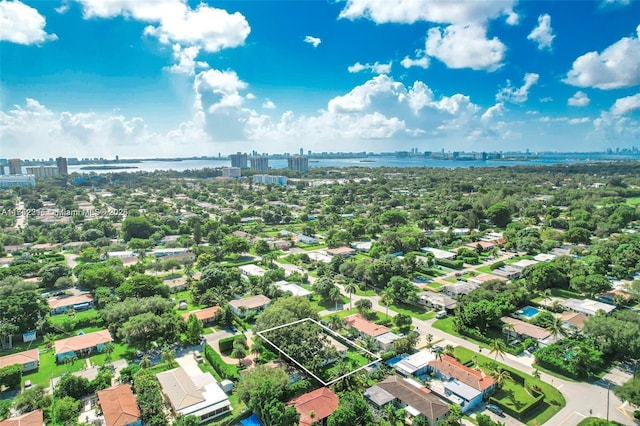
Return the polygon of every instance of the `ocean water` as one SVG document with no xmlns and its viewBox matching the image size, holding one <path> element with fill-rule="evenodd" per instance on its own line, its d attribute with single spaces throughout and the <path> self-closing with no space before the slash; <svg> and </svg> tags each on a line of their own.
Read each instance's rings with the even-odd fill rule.
<svg viewBox="0 0 640 426">
<path fill-rule="evenodd" d="M 364 158 L 332 159 L 310 159 L 309 167 L 362 167 L 366 168 L 377 167 L 427 167 L 450 168 L 489 167 L 531 165 L 573 164 L 587 162 L 623 160 L 640 160 L 640 154 L 630 155 L 617 155 L 594 153 L 558 153 L 542 155 L 528 160 L 445 160 L 420 157 L 410 157 L 376 156 Z M 135 167 L 130 169 L 88 170 L 83 170 L 81 165 L 68 166 L 69 172 L 87 173 L 94 172 L 100 174 L 118 172 L 135 172 L 142 171 L 149 172 L 157 170 L 168 170 L 181 171 L 230 166 L 230 160 L 224 159 L 189 159 L 180 161 L 143 161 L 139 163 L 124 164 L 124 166 Z M 271 169 L 287 169 L 287 159 L 273 159 L 268 162 Z"/>
</svg>

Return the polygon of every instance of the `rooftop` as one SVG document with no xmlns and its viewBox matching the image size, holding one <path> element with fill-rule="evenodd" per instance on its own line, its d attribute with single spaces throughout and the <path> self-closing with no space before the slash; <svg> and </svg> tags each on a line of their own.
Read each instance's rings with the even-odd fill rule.
<svg viewBox="0 0 640 426">
<path fill-rule="evenodd" d="M 181 314 L 183 319 L 188 320 L 189 316 L 192 315 L 196 316 L 199 320 L 204 321 L 214 318 L 218 312 L 221 308 L 218 306 L 210 307 L 189 312 Z"/>
<path fill-rule="evenodd" d="M 93 302 L 93 297 L 89 294 L 83 294 L 64 298 L 55 298 L 47 300 L 47 303 L 50 309 L 56 309 L 69 306 L 76 305 L 84 303 L 89 303 Z"/>
<path fill-rule="evenodd" d="M 330 416 L 337 408 L 339 404 L 339 400 L 337 395 L 327 387 L 323 387 L 302 395 L 290 401 L 287 405 L 293 405 L 300 415 L 299 426 L 310 426 Z M 312 418 L 310 414 L 312 412 L 315 414 Z"/>
<path fill-rule="evenodd" d="M 55 354 L 61 354 L 69 352 L 73 352 L 94 347 L 100 344 L 108 343 L 113 341 L 113 340 L 108 329 L 103 330 L 62 339 L 55 342 Z"/>
<path fill-rule="evenodd" d="M 0 422 L 0 426 L 44 426 L 43 411 L 40 409 L 14 417 L 5 420 Z"/>
<path fill-rule="evenodd" d="M 97 397 L 105 419 L 106 426 L 125 426 L 134 422 L 140 419 L 140 413 L 135 397 L 129 384 L 123 384 L 102 390 L 97 392 Z"/>
<path fill-rule="evenodd" d="M 18 364 L 22 365 L 31 362 L 39 360 L 39 349 L 33 349 L 0 357 L 0 368 Z"/>
<path fill-rule="evenodd" d="M 383 334 L 387 333 L 391 331 L 388 327 L 376 324 L 368 320 L 359 314 L 355 314 L 346 317 L 345 319 L 348 325 L 361 333 L 365 334 L 372 337 L 376 337 Z"/>
<path fill-rule="evenodd" d="M 459 380 L 477 390 L 483 391 L 495 384 L 494 380 L 481 371 L 473 369 L 462 364 L 451 356 L 445 355 L 442 359 L 429 362 L 429 366 L 442 374 Z"/>
<path fill-rule="evenodd" d="M 260 308 L 270 303 L 271 299 L 263 295 L 254 295 L 256 296 L 251 296 L 247 298 L 235 300 L 230 300 L 229 305 L 237 309 L 243 307 L 246 309 L 255 309 Z"/>
<path fill-rule="evenodd" d="M 517 319 L 505 316 L 501 318 L 501 321 L 506 324 L 511 324 L 513 327 L 513 332 L 519 335 L 527 336 L 537 340 L 543 340 L 551 335 L 551 333 L 545 329 L 541 327 L 522 321 Z"/>
<path fill-rule="evenodd" d="M 376 385 L 422 414 L 429 419 L 435 420 L 447 414 L 449 410 L 448 404 L 437 397 L 431 394 L 429 390 L 423 387 L 419 388 L 413 385 L 398 375 L 392 375 Z"/>
</svg>

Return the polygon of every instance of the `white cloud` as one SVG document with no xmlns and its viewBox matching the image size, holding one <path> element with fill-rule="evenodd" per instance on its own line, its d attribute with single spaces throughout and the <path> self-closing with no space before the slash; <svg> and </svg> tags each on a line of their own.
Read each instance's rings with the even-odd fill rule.
<svg viewBox="0 0 640 426">
<path fill-rule="evenodd" d="M 573 63 L 572 69 L 568 72 L 567 76 L 563 81 L 568 84 L 580 87 L 593 87 L 606 90 L 627 87 L 632 87 L 640 84 L 640 25 L 637 26 L 635 36 L 625 37 L 608 47 L 601 53 L 593 51 L 578 57 Z"/>
<path fill-rule="evenodd" d="M 555 37 L 551 25 L 551 18 L 549 14 L 543 14 L 538 17 L 538 24 L 526 38 L 537 43 L 539 49 L 551 48 L 553 40 Z"/>
<path fill-rule="evenodd" d="M 369 19 L 379 24 L 388 23 L 400 23 L 411 24 L 418 21 L 423 21 L 446 24 L 451 23 L 456 24 L 483 23 L 506 15 L 506 22 L 513 25 L 518 23 L 518 15 L 512 10 L 518 0 L 494 1 L 483 1 L 451 0 L 447 1 L 435 0 L 347 0 L 347 4 L 340 13 L 339 17 L 353 20 L 361 18 Z"/>
<path fill-rule="evenodd" d="M 631 0 L 602 0 L 602 6 L 604 7 L 612 5 L 616 5 L 625 6 L 629 5 L 631 2 Z"/>
<path fill-rule="evenodd" d="M 311 44 L 314 48 L 317 48 L 321 43 L 322 42 L 320 38 L 314 37 L 310 35 L 307 35 L 304 40 L 304 42 Z"/>
<path fill-rule="evenodd" d="M 496 117 L 501 116 L 503 115 L 506 110 L 503 103 L 501 102 L 500 102 L 488 108 L 485 112 L 481 117 L 481 120 L 486 122 L 491 120 Z"/>
<path fill-rule="evenodd" d="M 634 95 L 617 99 L 612 107 L 610 111 L 612 115 L 619 116 L 624 115 L 634 111 L 640 109 L 640 93 Z"/>
<path fill-rule="evenodd" d="M 196 61 L 195 59 L 199 53 L 200 49 L 196 46 L 193 46 L 182 48 L 180 44 L 176 43 L 173 47 L 173 56 L 177 63 L 167 68 L 171 72 L 179 74 L 186 74 L 190 76 L 194 76 L 196 67 L 203 69 L 209 68 L 209 65 L 203 61 Z"/>
<path fill-rule="evenodd" d="M 152 35 L 158 38 L 163 44 L 178 43 L 184 46 L 197 46 L 208 52 L 216 52 L 226 48 L 241 46 L 249 34 L 251 29 L 245 17 L 239 12 L 229 13 L 225 10 L 211 7 L 201 2 L 194 10 L 182 0 L 75 0 L 82 4 L 85 18 L 112 18 L 118 16 L 123 16 L 150 23 L 144 30 L 145 34 Z"/>
<path fill-rule="evenodd" d="M 391 72 L 392 62 L 387 63 L 389 64 L 380 63 L 376 61 L 373 65 L 368 63 L 364 64 L 357 62 L 353 65 L 348 67 L 348 73 L 356 73 L 368 70 L 376 74 L 388 74 Z"/>
<path fill-rule="evenodd" d="M 585 93 L 581 91 L 577 91 L 571 98 L 569 98 L 567 102 L 569 106 L 573 106 L 582 107 L 589 105 L 590 101 L 589 97 Z"/>
<path fill-rule="evenodd" d="M 39 44 L 57 39 L 56 34 L 48 34 L 44 29 L 46 25 L 46 19 L 34 8 L 24 4 L 18 0 L 10 1 L 4 0 L 0 2 L 0 41 L 6 41 L 24 45 Z"/>
<path fill-rule="evenodd" d="M 517 88 L 512 87 L 510 81 L 508 81 L 508 86 L 499 91 L 496 96 L 496 100 L 517 103 L 523 103 L 527 101 L 530 88 L 539 81 L 539 75 L 535 73 L 526 73 L 523 80 L 523 84 L 521 87 Z"/>
<path fill-rule="evenodd" d="M 570 119 L 566 122 L 570 125 L 575 125 L 588 123 L 592 120 L 590 118 L 586 117 L 580 117 L 582 118 L 578 118 Z"/>
<path fill-rule="evenodd" d="M 271 100 L 267 99 L 266 99 L 264 103 L 262 104 L 262 108 L 267 109 L 275 109 L 276 107 L 276 106 Z"/>
<path fill-rule="evenodd" d="M 423 50 L 418 49 L 416 52 L 416 59 L 412 58 L 409 56 L 405 56 L 405 58 L 401 60 L 401 64 L 404 68 L 419 67 L 425 69 L 427 69 L 429 65 L 429 57 L 425 56 L 426 52 Z"/>
<path fill-rule="evenodd" d="M 470 25 L 451 25 L 447 27 L 443 31 L 439 28 L 432 28 L 428 30 L 426 45 L 427 54 L 435 57 L 446 64 L 450 68 L 470 68 L 476 70 L 494 71 L 501 67 L 504 56 L 505 48 L 504 44 L 497 38 L 488 39 L 485 28 L 479 25 L 472 24 Z"/>
</svg>

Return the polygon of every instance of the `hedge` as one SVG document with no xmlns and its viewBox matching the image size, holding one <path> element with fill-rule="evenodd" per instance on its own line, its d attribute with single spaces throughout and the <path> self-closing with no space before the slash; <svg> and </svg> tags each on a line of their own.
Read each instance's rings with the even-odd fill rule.
<svg viewBox="0 0 640 426">
<path fill-rule="evenodd" d="M 464 262 L 460 260 L 455 260 L 453 261 L 445 259 L 437 259 L 436 262 L 438 265 L 450 268 L 451 269 L 459 270 L 463 269 L 464 265 Z"/>
<path fill-rule="evenodd" d="M 214 369 L 223 379 L 238 380 L 240 376 L 239 375 L 237 367 L 228 364 L 224 362 L 220 355 L 207 343 L 204 348 L 205 356 Z"/>
<path fill-rule="evenodd" d="M 544 400 L 545 396 L 543 393 L 531 389 L 528 391 L 535 397 L 534 401 L 517 409 L 514 409 L 508 406 L 502 404 L 500 400 L 494 397 L 490 397 L 490 402 L 500 407 L 508 414 L 518 419 L 522 419 L 526 412 L 541 404 Z M 539 394 L 536 396 L 534 395 Z"/>
<path fill-rule="evenodd" d="M 246 337 L 241 334 L 220 339 L 218 342 L 219 349 L 221 353 L 228 353 L 232 351 L 236 341 L 240 341 L 246 344 Z"/>
</svg>

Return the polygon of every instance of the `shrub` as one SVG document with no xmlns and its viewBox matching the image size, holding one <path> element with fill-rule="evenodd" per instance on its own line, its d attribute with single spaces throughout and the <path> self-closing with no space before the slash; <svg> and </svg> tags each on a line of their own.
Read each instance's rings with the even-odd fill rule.
<svg viewBox="0 0 640 426">
<path fill-rule="evenodd" d="M 15 364 L 0 369 L 0 387 L 5 386 L 10 389 L 18 389 L 21 383 L 23 368 L 21 364 Z"/>
<path fill-rule="evenodd" d="M 453 261 L 445 259 L 437 259 L 437 261 L 438 265 L 450 268 L 451 269 L 459 270 L 463 269 L 464 265 L 464 262 L 460 260 L 455 260 Z"/>
<path fill-rule="evenodd" d="M 214 369 L 223 379 L 238 380 L 239 376 L 238 370 L 236 366 L 229 365 L 225 363 L 219 354 L 207 343 L 205 346 L 205 356 Z"/>
</svg>

